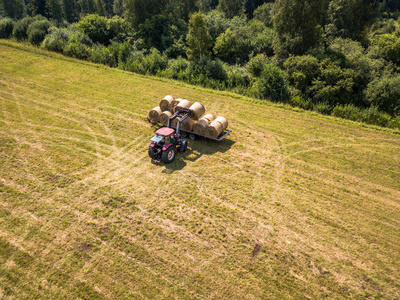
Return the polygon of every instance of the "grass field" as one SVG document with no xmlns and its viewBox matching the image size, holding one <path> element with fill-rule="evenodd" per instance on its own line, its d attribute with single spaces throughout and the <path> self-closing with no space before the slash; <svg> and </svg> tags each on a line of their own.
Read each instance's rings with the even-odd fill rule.
<svg viewBox="0 0 400 300">
<path fill-rule="evenodd" d="M 194 87 L 173 81 L 143 76 L 69 59 L 32 48 L 0 41 L 0 299 L 331 299 L 400 299 L 400 136 L 397 132 L 375 128 L 268 103 L 260 104 L 236 95 Z M 148 142 L 156 128 L 143 118 L 166 94 L 203 102 L 207 110 L 230 119 L 231 135 L 221 143 L 201 139 L 189 142 L 189 152 L 178 155 L 173 164 L 152 164 L 147 154 Z"/>
</svg>

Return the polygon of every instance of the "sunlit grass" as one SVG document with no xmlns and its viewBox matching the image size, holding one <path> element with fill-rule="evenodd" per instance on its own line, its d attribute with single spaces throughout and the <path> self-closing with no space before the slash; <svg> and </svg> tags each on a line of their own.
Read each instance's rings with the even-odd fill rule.
<svg viewBox="0 0 400 300">
<path fill-rule="evenodd" d="M 65 58 L 26 46 L 19 46 L 2 41 L 0 47 L 0 299 L 58 298 L 107 299 L 207 298 L 224 299 L 374 298 L 395 299 L 400 297 L 400 136 L 391 131 L 340 120 L 269 103 L 261 104 L 241 96 L 194 87 L 179 82 L 147 77 Z M 228 118 L 232 132 L 228 139 L 219 143 L 200 139 L 189 142 L 189 152 L 178 155 L 172 165 L 153 165 L 147 155 L 149 140 L 156 128 L 143 118 L 167 94 L 202 102 L 208 111 Z"/>
</svg>

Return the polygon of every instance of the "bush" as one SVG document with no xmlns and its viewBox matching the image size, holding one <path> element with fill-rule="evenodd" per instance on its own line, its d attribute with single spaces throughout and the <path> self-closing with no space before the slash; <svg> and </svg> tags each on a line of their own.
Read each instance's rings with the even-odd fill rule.
<svg viewBox="0 0 400 300">
<path fill-rule="evenodd" d="M 28 40 L 31 44 L 38 45 L 43 41 L 51 25 L 51 23 L 46 19 L 44 20 L 38 20 L 33 22 L 29 25 L 27 30 Z"/>
<path fill-rule="evenodd" d="M 400 65 L 400 37 L 394 34 L 384 34 L 374 37 L 371 41 L 372 46 L 376 48 L 378 53 L 384 58 L 395 63 L 396 64 Z"/>
<path fill-rule="evenodd" d="M 368 84 L 367 88 L 365 91 L 365 95 L 370 104 L 379 108 L 379 109 L 391 114 L 400 114 L 400 74 L 393 75 L 389 74 L 379 78 L 377 78 Z"/>
<path fill-rule="evenodd" d="M 90 47 L 92 43 L 88 36 L 81 32 L 73 28 L 69 28 L 70 33 L 68 38 L 68 42 L 63 50 L 63 52 L 65 55 L 81 59 L 86 59 L 89 57 L 90 53 Z"/>
<path fill-rule="evenodd" d="M 168 63 L 168 59 L 166 55 L 161 55 L 160 51 L 154 48 L 152 48 L 149 53 L 145 58 L 145 67 L 147 72 L 151 74 L 156 74 L 160 71 L 164 70 L 167 67 Z"/>
<path fill-rule="evenodd" d="M 95 63 L 99 63 L 107 65 L 112 65 L 113 63 L 113 58 L 108 50 L 108 48 L 103 45 L 93 45 L 90 49 L 90 51 L 88 59 L 93 62 Z"/>
<path fill-rule="evenodd" d="M 67 29 L 63 28 L 60 28 L 52 27 L 49 29 L 49 33 L 45 38 L 42 44 L 42 47 L 48 50 L 62 53 L 68 42 L 69 37 L 70 33 Z"/>
<path fill-rule="evenodd" d="M 288 75 L 288 79 L 291 84 L 305 94 L 308 94 L 312 81 L 318 77 L 320 72 L 318 59 L 314 57 L 309 55 L 303 56 L 292 56 L 287 59 L 284 63 L 284 67 Z"/>
<path fill-rule="evenodd" d="M 259 79 L 256 82 L 253 87 L 253 92 L 255 96 L 264 99 L 270 99 L 274 101 L 286 101 L 289 97 L 289 93 L 282 71 L 278 67 L 273 64 L 269 63 L 264 68 Z"/>
<path fill-rule="evenodd" d="M 31 30 L 29 35 L 28 37 L 28 41 L 32 44 L 37 46 L 41 45 L 40 44 L 44 39 L 47 33 L 42 30 L 38 29 L 34 28 L 36 29 Z"/>
<path fill-rule="evenodd" d="M 110 37 L 110 33 L 108 25 L 108 18 L 100 16 L 96 14 L 89 14 L 84 17 L 79 21 L 77 25 L 77 29 L 82 31 L 84 33 L 95 43 L 100 43 L 105 45 L 109 44 Z"/>
<path fill-rule="evenodd" d="M 253 76 L 258 77 L 261 75 L 263 69 L 268 62 L 269 64 L 269 59 L 266 55 L 262 53 L 255 56 L 250 59 L 246 66 L 247 69 Z"/>
<path fill-rule="evenodd" d="M 202 59 L 190 61 L 189 65 L 187 69 L 187 75 L 189 83 L 197 84 L 210 87 L 221 88 L 222 84 L 227 78 L 226 71 L 222 63 L 219 59 L 214 60 L 210 58 L 204 57 Z"/>
<path fill-rule="evenodd" d="M 40 20 L 45 20 L 47 19 L 39 15 L 38 16 L 32 17 L 26 17 L 22 19 L 17 22 L 16 23 L 13 30 L 13 35 L 17 40 L 21 40 L 29 38 L 28 37 L 27 31 L 29 26 L 29 25 L 35 21 Z"/>
<path fill-rule="evenodd" d="M 166 69 L 161 75 L 169 78 L 181 80 L 186 81 L 188 81 L 187 72 L 186 74 L 189 65 L 189 61 L 185 59 L 180 56 L 176 59 L 173 59 L 168 61 L 168 65 Z"/>
<path fill-rule="evenodd" d="M 14 28 L 15 22 L 10 19 L 7 18 L 5 19 L 0 20 L 0 39 L 8 39 L 12 34 Z"/>
<path fill-rule="evenodd" d="M 250 85 L 251 79 L 245 68 L 238 67 L 234 66 L 235 67 L 228 67 L 227 70 L 227 75 L 226 84 L 228 88 L 240 88 L 238 89 L 246 88 Z"/>
<path fill-rule="evenodd" d="M 355 121 L 367 123 L 373 125 L 396 127 L 395 122 L 391 120 L 391 118 L 387 113 L 381 112 L 375 107 L 371 107 L 366 109 L 358 108 L 351 104 L 346 105 L 339 105 L 334 108 L 332 114 L 335 116 Z"/>
</svg>

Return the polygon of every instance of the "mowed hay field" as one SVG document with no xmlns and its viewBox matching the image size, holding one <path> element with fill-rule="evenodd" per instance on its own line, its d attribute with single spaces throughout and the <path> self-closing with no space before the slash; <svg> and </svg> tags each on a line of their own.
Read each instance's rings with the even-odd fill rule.
<svg viewBox="0 0 400 300">
<path fill-rule="evenodd" d="M 0 49 L 0 299 L 352 299 L 371 298 L 400 299 L 400 134 L 269 103 L 258 104 L 236 95 L 189 86 L 182 83 L 143 76 L 65 58 L 33 48 L 1 41 Z M 179 153 L 172 165 L 153 164 L 147 154 L 149 140 L 158 127 L 147 122 L 144 117 L 167 94 L 203 103 L 207 111 L 227 117 L 233 132 L 220 143 L 201 139 L 189 142 L 188 153 Z"/>
</svg>

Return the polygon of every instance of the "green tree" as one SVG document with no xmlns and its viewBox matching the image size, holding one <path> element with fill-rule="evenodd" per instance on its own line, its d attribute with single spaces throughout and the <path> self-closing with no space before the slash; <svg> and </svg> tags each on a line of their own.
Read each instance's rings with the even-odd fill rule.
<svg viewBox="0 0 400 300">
<path fill-rule="evenodd" d="M 400 37 L 394 34 L 383 34 L 375 37 L 371 39 L 371 44 L 379 55 L 380 56 L 398 65 L 400 65 Z"/>
<path fill-rule="evenodd" d="M 220 35 L 216 40 L 215 46 L 214 46 L 213 50 L 216 56 L 223 60 L 223 61 L 231 63 L 235 63 L 238 55 L 238 51 L 240 51 L 239 45 L 239 41 L 235 33 L 229 28 L 226 31 Z"/>
<path fill-rule="evenodd" d="M 189 59 L 200 59 L 204 56 L 210 56 L 211 41 L 211 37 L 207 28 L 205 21 L 204 14 L 200 12 L 191 15 L 189 22 L 189 31 L 187 37 L 187 41 L 188 47 L 187 54 Z"/>
<path fill-rule="evenodd" d="M 137 28 L 138 25 L 142 23 L 147 19 L 154 15 L 161 13 L 164 9 L 166 4 L 166 0 L 126 0 L 125 5 L 126 12 L 125 10 L 126 17 L 133 27 L 133 28 Z"/>
<path fill-rule="evenodd" d="M 123 0 L 115 0 L 113 4 L 113 10 L 114 14 L 119 16 L 122 17 L 124 13 L 124 7 Z"/>
<path fill-rule="evenodd" d="M 33 14 L 36 15 L 40 15 L 46 17 L 48 17 L 48 11 L 46 3 L 46 0 L 32 0 L 31 2 Z"/>
<path fill-rule="evenodd" d="M 258 20 L 264 23 L 264 25 L 269 27 L 272 26 L 272 9 L 274 4 L 272 3 L 264 3 L 264 4 L 258 7 L 254 12 L 254 19 Z"/>
<path fill-rule="evenodd" d="M 259 8 L 259 7 L 267 2 L 274 2 L 274 0 L 246 0 L 245 3 L 245 11 L 248 18 L 248 19 L 252 19 L 254 16 L 254 14 L 255 10 Z"/>
<path fill-rule="evenodd" d="M 109 44 L 110 34 L 108 24 L 108 18 L 94 14 L 89 14 L 81 19 L 77 25 L 77 28 L 87 35 L 95 43 Z"/>
<path fill-rule="evenodd" d="M 218 9 L 225 13 L 226 17 L 229 18 L 233 18 L 234 16 L 238 16 L 244 13 L 245 5 L 245 0 L 220 0 L 218 5 Z"/>
<path fill-rule="evenodd" d="M 398 74 L 396 75 L 388 74 L 380 78 L 377 78 L 370 83 L 365 91 L 366 97 L 370 104 L 379 108 L 393 115 L 393 114 L 400 115 L 400 75 Z"/>
<path fill-rule="evenodd" d="M 365 30 L 367 26 L 373 22 L 378 8 L 378 1 L 374 0 L 335 0 L 337 1 L 330 1 L 327 16 L 327 23 L 325 27 L 326 35 L 329 41 L 330 41 L 337 37 L 348 38 L 359 40 L 363 40 L 366 34 Z"/>
<path fill-rule="evenodd" d="M 169 14 L 170 13 L 177 18 L 183 19 L 188 22 L 189 16 L 190 14 L 199 10 L 200 6 L 200 4 L 198 0 L 169 0 L 167 4 L 168 10 Z"/>
<path fill-rule="evenodd" d="M 7 18 L 0 20 L 0 39 L 9 39 L 12 34 L 15 23 L 11 19 Z"/>
<path fill-rule="evenodd" d="M 259 79 L 255 83 L 253 87 L 253 91 L 257 97 L 264 99 L 270 99 L 274 101 L 283 101 L 287 100 L 289 96 L 289 92 L 288 92 L 286 83 L 282 72 L 278 67 L 270 63 L 265 65 Z"/>
<path fill-rule="evenodd" d="M 107 16 L 106 7 L 104 0 L 96 0 L 95 2 L 96 12 L 98 15 L 103 16 Z"/>
<path fill-rule="evenodd" d="M 47 0 L 46 5 L 49 16 L 49 18 L 54 20 L 58 22 L 61 22 L 63 18 L 63 12 L 62 5 L 60 1 L 61 0 Z"/>
<path fill-rule="evenodd" d="M 289 54 L 301 55 L 310 49 L 319 46 L 322 39 L 322 24 L 324 13 L 324 4 L 325 0 L 311 0 L 307 1 L 301 0 L 277 0 L 274 5 L 273 14 L 273 23 L 277 34 L 276 53 L 280 56 L 286 56 Z"/>
<path fill-rule="evenodd" d="M 63 3 L 64 15 L 66 19 L 69 23 L 73 23 L 79 20 L 78 19 L 79 12 L 78 11 L 77 2 L 74 0 L 63 0 Z"/>
<path fill-rule="evenodd" d="M 25 6 L 24 1 L 20 0 L 0 0 L 0 11 L 2 11 L 5 17 L 7 17 L 11 18 L 15 20 L 22 18 L 22 17 L 24 13 L 24 8 Z"/>
</svg>

